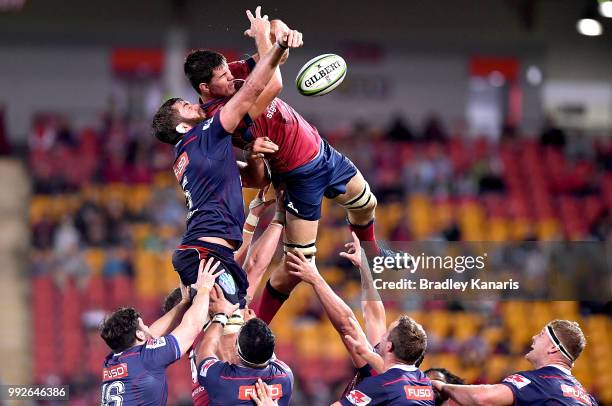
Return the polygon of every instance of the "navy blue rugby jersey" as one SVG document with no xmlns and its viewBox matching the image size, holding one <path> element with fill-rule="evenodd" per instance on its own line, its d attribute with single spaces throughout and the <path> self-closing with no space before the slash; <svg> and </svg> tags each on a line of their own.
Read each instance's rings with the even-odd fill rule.
<svg viewBox="0 0 612 406">
<path fill-rule="evenodd" d="M 119 405 L 130 406 L 161 405 L 166 404 L 168 393 L 168 386 L 166 376 L 166 367 L 180 358 L 180 350 L 176 338 L 171 334 L 155 339 L 149 339 L 145 344 L 132 347 L 120 353 L 110 353 L 104 361 L 102 378 L 101 401 L 101 406 L 112 406 Z"/>
<path fill-rule="evenodd" d="M 589 395 L 579 382 L 572 376 L 570 371 L 560 366 L 547 365 L 537 370 L 517 372 L 505 378 L 501 383 L 505 385 L 511 389 L 514 395 L 515 405 L 573 405 L 587 406 L 598 405 L 593 397 Z"/>
<path fill-rule="evenodd" d="M 242 240 L 242 230 L 245 219 L 240 173 L 234 157 L 231 134 L 225 131 L 220 121 L 220 112 L 200 123 L 187 133 L 175 147 L 176 158 L 173 167 L 174 173 L 185 195 L 188 210 L 186 231 L 181 244 L 186 244 L 200 237 L 218 237 L 233 241 L 240 247 Z"/>
<path fill-rule="evenodd" d="M 278 402 L 278 406 L 289 406 L 292 394 L 293 376 L 291 369 L 284 363 L 277 359 L 272 360 L 265 368 L 256 369 L 221 361 L 215 357 L 207 357 L 199 363 L 198 383 L 208 392 L 208 399 L 211 406 L 254 405 L 251 395 L 256 393 L 255 383 L 260 379 L 271 388 L 271 398 Z"/>
<path fill-rule="evenodd" d="M 433 388 L 430 381 L 423 372 L 414 366 L 397 364 L 393 366 L 382 374 L 365 377 L 351 390 L 343 397 L 341 398 L 340 402 L 343 406 L 390 405 L 435 406 Z M 371 373 L 372 368 L 361 368 L 366 374 Z"/>
</svg>

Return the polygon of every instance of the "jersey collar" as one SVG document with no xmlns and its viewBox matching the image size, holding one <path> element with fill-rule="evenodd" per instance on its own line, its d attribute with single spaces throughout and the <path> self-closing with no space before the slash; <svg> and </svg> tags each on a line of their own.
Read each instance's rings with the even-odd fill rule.
<svg viewBox="0 0 612 406">
<path fill-rule="evenodd" d="M 203 110 L 206 111 L 211 106 L 222 101 L 225 98 L 218 98 L 212 99 L 206 102 L 203 101 L 201 97 L 199 98 L 199 102 Z"/>
<path fill-rule="evenodd" d="M 544 367 L 552 367 L 556 368 L 560 370 L 566 374 L 571 376 L 572 375 L 571 370 L 569 370 L 566 368 L 560 365 L 556 364 L 549 364 Z"/>
<path fill-rule="evenodd" d="M 195 131 L 200 124 L 205 121 L 209 119 L 208 118 L 204 120 L 203 120 L 196 125 L 191 129 L 184 134 L 183 135 L 181 138 L 174 146 L 175 152 L 179 148 L 185 138 L 192 133 L 195 132 Z"/>
<path fill-rule="evenodd" d="M 393 364 L 389 369 L 395 368 L 403 370 L 408 372 L 412 372 L 417 370 L 418 369 L 415 365 L 399 364 Z"/>
</svg>

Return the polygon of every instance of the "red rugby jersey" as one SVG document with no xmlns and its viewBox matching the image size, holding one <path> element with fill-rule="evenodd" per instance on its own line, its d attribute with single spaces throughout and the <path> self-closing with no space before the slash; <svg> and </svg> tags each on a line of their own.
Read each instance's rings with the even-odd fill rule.
<svg viewBox="0 0 612 406">
<path fill-rule="evenodd" d="M 289 105 L 277 97 L 255 121 L 249 129 L 246 125 L 240 125 L 235 133 L 248 140 L 251 136 L 257 138 L 266 136 L 279 146 L 279 151 L 267 157 L 273 171 L 277 173 L 284 173 L 300 167 L 313 159 L 319 152 L 321 138 L 316 128 L 309 123 Z M 251 59 L 232 62 L 228 65 L 233 76 L 237 79 L 246 79 L 255 62 Z M 203 106 L 208 116 L 214 115 L 216 111 L 228 102 L 230 98 L 221 98 L 208 101 Z M 245 144 L 234 136 L 234 145 L 243 149 Z"/>
</svg>

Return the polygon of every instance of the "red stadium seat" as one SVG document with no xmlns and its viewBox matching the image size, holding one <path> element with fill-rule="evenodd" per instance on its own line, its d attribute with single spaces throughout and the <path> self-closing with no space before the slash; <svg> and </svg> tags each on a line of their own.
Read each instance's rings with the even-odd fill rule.
<svg viewBox="0 0 612 406">
<path fill-rule="evenodd" d="M 134 306 L 136 300 L 133 289 L 132 279 L 125 275 L 115 275 L 106 281 L 106 292 L 108 292 L 110 309 L 116 309 L 120 307 L 125 307 Z"/>
<path fill-rule="evenodd" d="M 102 277 L 98 275 L 99 276 L 92 276 L 87 283 L 86 292 L 84 299 L 84 309 L 109 309 L 110 304 L 104 281 Z"/>
</svg>

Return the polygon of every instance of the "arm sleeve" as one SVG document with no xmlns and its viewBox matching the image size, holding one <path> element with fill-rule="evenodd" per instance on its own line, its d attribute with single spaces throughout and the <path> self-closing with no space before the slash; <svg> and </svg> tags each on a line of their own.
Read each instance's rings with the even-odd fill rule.
<svg viewBox="0 0 612 406">
<path fill-rule="evenodd" d="M 170 364 L 174 362 L 180 358 L 180 351 L 177 339 L 171 334 L 162 337 L 149 339 L 145 345 L 141 353 L 143 364 L 152 369 L 161 368 L 165 368 Z"/>
<path fill-rule="evenodd" d="M 247 77 L 251 72 L 254 68 L 256 64 L 255 60 L 251 57 L 245 60 L 234 61 L 228 64 L 228 67 L 234 78 L 243 80 L 247 78 Z"/>
<path fill-rule="evenodd" d="M 381 385 L 375 378 L 371 377 L 363 380 L 352 390 L 340 400 L 340 403 L 345 406 L 360 406 L 382 404 L 386 402 L 386 397 Z"/>
<path fill-rule="evenodd" d="M 515 404 L 533 403 L 538 400 L 537 391 L 535 385 L 523 372 L 510 375 L 502 380 L 501 384 L 507 386 L 513 393 Z"/>
<path fill-rule="evenodd" d="M 214 385 L 218 385 L 222 369 L 225 363 L 221 361 L 215 357 L 207 357 L 201 361 L 198 367 L 198 374 L 197 379 L 199 384 L 203 387 L 208 390 Z"/>
</svg>

